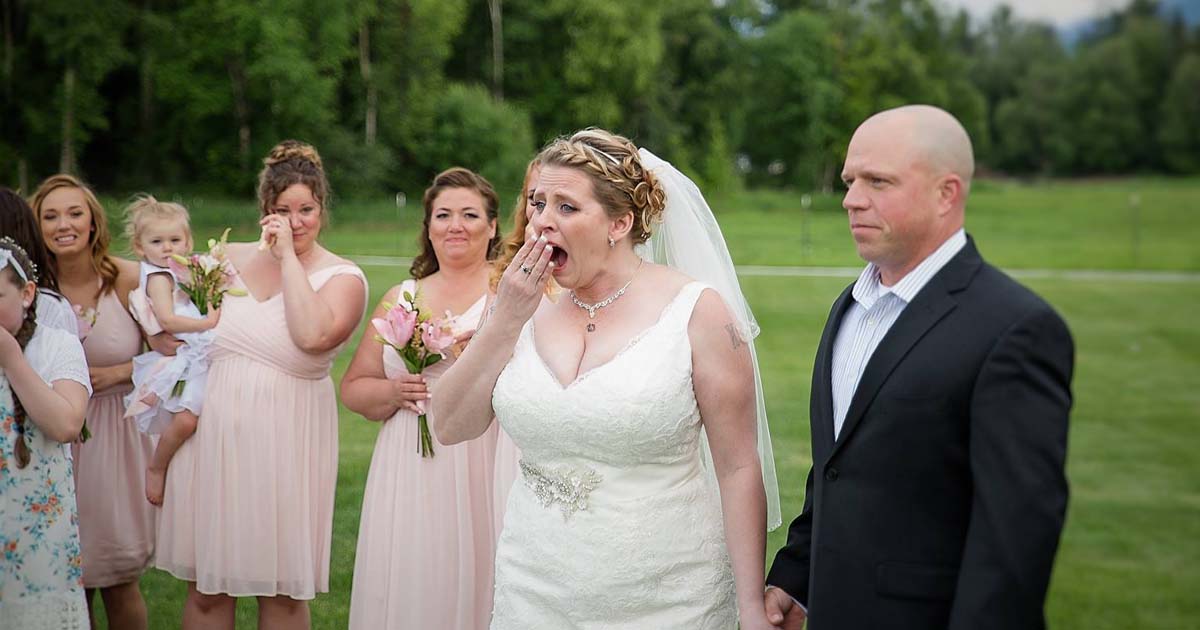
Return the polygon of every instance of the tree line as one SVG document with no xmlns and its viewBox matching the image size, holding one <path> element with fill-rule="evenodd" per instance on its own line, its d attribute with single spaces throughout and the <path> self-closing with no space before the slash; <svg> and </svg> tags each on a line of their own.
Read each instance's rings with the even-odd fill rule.
<svg viewBox="0 0 1200 630">
<path fill-rule="evenodd" d="M 261 156 L 279 139 L 296 136 L 320 148 L 339 194 L 353 197 L 421 187 L 434 172 L 453 164 L 469 166 L 505 186 L 514 186 L 537 147 L 554 136 L 593 124 L 624 133 L 673 162 L 708 187 L 775 186 L 827 190 L 834 186 L 849 135 L 860 120 L 881 108 L 912 102 L 933 103 L 954 112 L 971 132 L 982 169 L 1020 175 L 1068 175 L 1200 172 L 1200 31 L 1146 0 L 1099 19 L 1083 40 L 1066 47 L 1052 26 L 1020 20 L 1004 6 L 979 22 L 922 0 L 284 0 L 0 0 L 4 27 L 0 64 L 0 181 L 27 191 L 41 177 L 58 170 L 80 173 L 102 188 L 160 189 L 166 186 L 244 194 L 250 192 Z"/>
</svg>

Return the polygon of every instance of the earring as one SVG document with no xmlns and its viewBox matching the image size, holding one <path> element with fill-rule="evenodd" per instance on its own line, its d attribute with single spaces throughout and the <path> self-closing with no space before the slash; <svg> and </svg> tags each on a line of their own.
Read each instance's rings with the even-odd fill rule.
<svg viewBox="0 0 1200 630">
<path fill-rule="evenodd" d="M 608 239 L 608 243 L 610 247 L 611 248 L 615 247 L 615 240 L 610 236 Z"/>
<path fill-rule="evenodd" d="M 23 307 L 24 309 L 28 309 L 31 305 L 31 302 L 23 302 Z"/>
</svg>

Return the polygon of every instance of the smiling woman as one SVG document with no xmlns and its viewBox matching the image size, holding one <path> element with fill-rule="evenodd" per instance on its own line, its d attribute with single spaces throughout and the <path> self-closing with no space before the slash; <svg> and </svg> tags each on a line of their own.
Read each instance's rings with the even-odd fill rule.
<svg viewBox="0 0 1200 630">
<path fill-rule="evenodd" d="M 151 438 L 138 430 L 135 422 L 125 417 L 124 396 L 131 390 L 132 358 L 142 350 L 141 332 L 128 311 L 128 293 L 138 285 L 138 264 L 109 255 L 110 238 L 104 209 L 90 189 L 73 176 L 62 174 L 50 177 L 40 185 L 31 202 L 58 277 L 60 290 L 78 310 L 95 312 L 94 322 L 83 344 L 93 391 L 85 413 L 91 437 L 85 444 L 72 444 L 75 473 L 84 584 L 90 609 L 95 589 L 100 590 L 110 627 L 146 628 L 146 610 L 138 585 L 142 572 L 148 567 L 155 549 L 154 512 L 145 499 L 145 470 L 154 448 Z"/>
<path fill-rule="evenodd" d="M 379 342 L 373 329 L 367 328 L 340 387 L 345 405 L 370 420 L 385 421 L 377 436 L 364 494 L 351 599 L 350 629 L 435 628 L 450 630 L 483 630 L 491 614 L 494 544 L 493 515 L 499 507 L 494 505 L 493 481 L 497 434 L 494 429 L 472 440 L 452 446 L 438 445 L 429 458 L 421 451 L 418 419 L 430 398 L 429 389 L 456 358 L 447 356 L 418 375 L 409 374 L 399 353 Z M 406 302 L 405 293 L 414 297 L 418 309 L 439 319 L 445 314 L 452 332 L 461 339 L 471 334 L 481 321 L 489 295 L 490 261 L 497 249 L 497 196 L 488 180 L 464 168 L 452 168 L 438 175 L 424 195 L 424 225 L 419 240 L 423 252 L 413 261 L 412 278 L 390 289 L 373 317 L 384 318 L 388 303 Z"/>
</svg>

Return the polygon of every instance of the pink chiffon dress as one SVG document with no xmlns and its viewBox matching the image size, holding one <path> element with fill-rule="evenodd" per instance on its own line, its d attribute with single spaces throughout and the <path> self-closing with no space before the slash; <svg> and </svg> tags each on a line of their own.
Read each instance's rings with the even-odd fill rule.
<svg viewBox="0 0 1200 630">
<path fill-rule="evenodd" d="M 338 411 L 330 369 L 340 347 L 312 355 L 297 347 L 289 336 L 282 293 L 260 302 L 252 296 L 226 296 L 212 346 L 202 421 L 195 432 L 176 453 L 169 468 L 160 523 L 156 566 L 183 580 L 194 582 L 199 593 L 238 596 L 286 596 L 299 600 L 313 599 L 318 592 L 328 592 L 331 537 L 338 454 Z M 338 264 L 309 273 L 309 283 L 317 291 L 335 276 L 350 275 L 363 281 L 365 310 L 366 278 L 354 264 Z"/>
<path fill-rule="evenodd" d="M 494 552 L 492 481 L 497 431 L 495 425 L 477 439 L 447 447 L 435 441 L 433 458 L 423 458 L 419 452 L 417 413 L 401 409 L 384 423 L 377 436 L 364 493 L 352 589 L 349 625 L 351 630 L 382 630 L 416 628 L 446 630 L 485 630 L 490 622 Z M 475 328 L 482 319 L 486 295 L 457 318 L 456 334 Z M 394 348 L 383 347 L 384 372 L 390 379 L 408 371 Z M 431 388 L 454 360 L 450 357 L 426 369 L 424 374 Z M 415 294 L 415 281 L 409 280 L 402 284 L 403 289 Z"/>
<path fill-rule="evenodd" d="M 71 444 L 79 517 L 79 533 L 82 551 L 83 583 L 86 588 L 103 588 L 136 581 L 150 565 L 155 549 L 156 510 L 145 498 L 145 472 L 155 446 L 151 437 L 141 432 L 133 420 L 125 417 L 125 397 L 133 388 L 129 382 L 94 392 L 88 404 L 85 420 L 92 435 L 87 442 Z M 105 367 L 129 362 L 143 349 L 140 329 L 114 292 L 106 292 L 98 299 L 96 320 L 82 344 L 89 367 Z"/>
</svg>

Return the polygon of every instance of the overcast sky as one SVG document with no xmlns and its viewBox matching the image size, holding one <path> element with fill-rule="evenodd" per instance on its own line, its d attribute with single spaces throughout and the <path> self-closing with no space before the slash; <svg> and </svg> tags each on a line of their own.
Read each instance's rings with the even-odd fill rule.
<svg viewBox="0 0 1200 630">
<path fill-rule="evenodd" d="M 1017 16 L 1027 19 L 1049 22 L 1057 26 L 1072 24 L 1080 20 L 1101 15 L 1129 4 L 1129 0 L 938 0 L 943 4 L 956 9 L 960 7 L 965 8 L 975 17 L 983 19 L 1001 4 L 1008 4 Z"/>
</svg>

